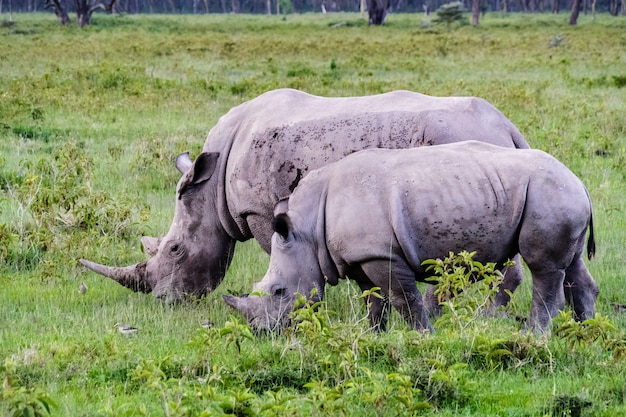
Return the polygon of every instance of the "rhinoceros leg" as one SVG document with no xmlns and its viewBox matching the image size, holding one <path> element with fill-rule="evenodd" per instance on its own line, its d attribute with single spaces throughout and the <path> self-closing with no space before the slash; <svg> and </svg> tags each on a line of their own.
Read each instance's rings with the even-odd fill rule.
<svg viewBox="0 0 626 417">
<path fill-rule="evenodd" d="M 377 332 L 385 332 L 388 319 L 389 306 L 389 300 L 387 296 L 383 294 L 380 294 L 381 298 L 369 294 L 364 300 L 368 313 L 368 317 L 371 327 Z M 362 292 L 370 290 L 375 286 L 365 274 L 363 271 L 354 271 L 350 276 L 357 282 Z"/>
<path fill-rule="evenodd" d="M 523 270 L 521 262 L 521 258 L 518 253 L 513 259 L 515 266 L 507 267 L 501 271 L 504 276 L 502 283 L 500 285 L 492 305 L 493 309 L 505 306 L 510 302 L 510 296 L 507 292 L 513 293 L 520 285 L 523 279 Z"/>
<path fill-rule="evenodd" d="M 270 223 L 264 216 L 254 214 L 249 214 L 246 218 L 246 222 L 248 227 L 251 234 L 259 244 L 264 251 L 269 254 L 271 247 L 271 239 L 274 232 L 271 221 Z"/>
<path fill-rule="evenodd" d="M 565 269 L 546 269 L 538 270 L 529 265 L 531 271 L 533 282 L 533 288 L 530 315 L 527 325 L 529 328 L 537 333 L 541 333 L 548 329 L 552 318 L 557 315 L 558 311 L 563 309 L 565 304 L 565 300 L 563 288 L 565 273 Z"/>
<path fill-rule="evenodd" d="M 599 290 L 598 286 L 589 273 L 582 259 L 578 256 L 566 271 L 564 286 L 566 300 L 571 305 L 574 310 L 576 320 L 583 321 L 593 317 L 595 309 L 595 303 Z"/>
<path fill-rule="evenodd" d="M 423 296 L 423 301 L 424 307 L 428 313 L 429 317 L 434 318 L 440 316 L 442 313 L 442 308 L 439 303 L 437 295 L 435 295 L 436 285 L 428 285 L 426 292 Z"/>
<path fill-rule="evenodd" d="M 375 286 L 379 286 L 383 295 L 388 297 L 392 305 L 403 317 L 412 329 L 421 331 L 432 330 L 426 309 L 424 308 L 422 296 L 417 288 L 415 275 L 404 262 L 397 260 L 391 262 L 392 270 L 389 270 L 390 264 L 389 260 L 371 261 L 360 265 L 363 272 Z"/>
</svg>

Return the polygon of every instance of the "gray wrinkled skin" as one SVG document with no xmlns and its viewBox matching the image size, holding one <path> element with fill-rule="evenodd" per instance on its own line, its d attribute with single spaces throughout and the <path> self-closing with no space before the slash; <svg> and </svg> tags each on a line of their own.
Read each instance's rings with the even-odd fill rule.
<svg viewBox="0 0 626 417">
<path fill-rule="evenodd" d="M 295 292 L 307 295 L 315 287 L 322 298 L 326 282 L 334 286 L 341 277 L 353 278 L 364 291 L 379 286 L 382 294 L 402 315 L 413 328 L 424 331 L 431 328 L 415 282 L 427 277 L 420 263 L 427 259 L 444 258 L 451 251 L 477 251 L 476 260 L 500 264 L 519 252 L 532 272 L 533 296 L 528 326 L 539 332 L 546 330 L 555 314 L 563 307 L 567 295 L 580 321 L 593 316 L 598 288 L 581 259 L 588 227 L 590 231 L 587 253 L 590 258 L 595 250 L 590 199 L 584 186 L 570 170 L 554 158 L 539 150 L 511 150 L 476 142 L 467 142 L 440 146 L 399 151 L 376 149 L 362 151 L 311 173 L 302 181 L 289 199 L 288 211 L 277 209 L 269 270 L 254 290 L 270 294 L 265 297 L 225 298 L 226 302 L 243 313 L 254 327 L 276 328 L 284 325 L 286 310 L 277 311 L 275 306 L 293 304 Z M 372 298 L 373 303 L 370 316 L 372 326 L 384 329 L 386 322 L 384 303 Z"/>
<path fill-rule="evenodd" d="M 255 238 L 268 254 L 271 246 L 273 208 L 280 198 L 287 197 L 298 183 L 310 171 L 338 160 L 356 151 L 368 148 L 408 148 L 474 139 L 509 148 L 528 148 L 528 144 L 512 123 L 494 107 L 482 99 L 469 97 L 433 97 L 407 91 L 398 91 L 374 96 L 343 98 L 324 98 L 289 89 L 271 91 L 231 109 L 209 133 L 201 155 L 193 163 L 186 154 L 179 156 L 176 166 L 184 174 L 177 186 L 175 216 L 169 231 L 162 239 L 144 238 L 143 244 L 151 259 L 136 265 L 123 268 L 112 268 L 81 260 L 87 266 L 136 291 L 153 292 L 154 296 L 171 302 L 179 300 L 183 295 L 203 295 L 220 284 L 232 259 L 235 242 Z M 513 291 L 521 278 L 521 269 L 517 268 L 515 273 L 511 273 Z"/>
</svg>

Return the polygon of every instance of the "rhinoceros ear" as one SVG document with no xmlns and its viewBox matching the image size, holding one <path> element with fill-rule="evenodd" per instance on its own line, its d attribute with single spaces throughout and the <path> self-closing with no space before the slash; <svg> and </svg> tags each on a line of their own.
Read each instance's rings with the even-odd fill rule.
<svg viewBox="0 0 626 417">
<path fill-rule="evenodd" d="M 194 185 L 208 180 L 212 175 L 217 165 L 217 160 L 219 156 L 219 153 L 201 153 L 198 157 L 194 163 L 192 167 L 192 173 L 191 178 Z"/>
<path fill-rule="evenodd" d="M 189 152 L 185 152 L 178 155 L 176 159 L 176 166 L 179 171 L 183 174 L 187 173 L 191 167 L 192 166 L 192 162 L 189 155 Z"/>
<path fill-rule="evenodd" d="M 273 226 L 273 230 L 277 233 L 284 239 L 286 240 L 292 227 L 291 221 L 286 213 L 279 213 L 274 217 Z"/>
<path fill-rule="evenodd" d="M 181 185 L 179 191 L 179 200 L 186 190 L 210 179 L 217 165 L 217 160 L 219 156 L 219 153 L 201 153 L 185 175 L 185 179 Z"/>
</svg>

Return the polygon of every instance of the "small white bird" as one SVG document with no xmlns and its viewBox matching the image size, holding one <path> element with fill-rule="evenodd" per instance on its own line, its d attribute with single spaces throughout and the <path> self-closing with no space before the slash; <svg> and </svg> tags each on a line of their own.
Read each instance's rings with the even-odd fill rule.
<svg viewBox="0 0 626 417">
<path fill-rule="evenodd" d="M 81 282 L 80 287 L 79 285 L 79 290 L 78 290 L 81 295 L 83 295 L 87 293 L 88 287 L 84 282 Z"/>
<path fill-rule="evenodd" d="M 130 326 L 120 323 L 116 323 L 115 325 L 118 329 L 120 333 L 127 335 L 133 334 L 137 332 L 138 328 Z"/>
<path fill-rule="evenodd" d="M 201 323 L 201 327 L 202 327 L 207 330 L 208 330 L 214 326 L 214 325 L 215 324 L 210 321 L 206 320 L 202 320 Z"/>
</svg>

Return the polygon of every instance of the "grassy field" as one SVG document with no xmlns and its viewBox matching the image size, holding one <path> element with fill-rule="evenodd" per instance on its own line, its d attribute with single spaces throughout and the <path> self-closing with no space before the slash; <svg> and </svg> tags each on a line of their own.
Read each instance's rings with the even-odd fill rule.
<svg viewBox="0 0 626 417">
<path fill-rule="evenodd" d="M 606 16 L 581 16 L 576 27 L 567 26 L 568 15 L 487 15 L 478 27 L 439 28 L 420 15 L 390 15 L 384 27 L 369 27 L 359 14 L 264 16 L 94 16 L 92 27 L 60 27 L 52 14 L 14 15 L 15 24 L 0 27 L 0 377 L 0 416 L 29 408 L 45 414 L 42 404 L 53 404 L 49 414 L 61 416 L 322 415 L 564 416 L 569 415 L 610 416 L 626 414 L 626 321 L 622 307 L 626 302 L 626 95 L 626 19 Z M 433 95 L 471 95 L 486 98 L 514 122 L 533 147 L 548 151 L 569 166 L 586 184 L 593 200 L 598 254 L 587 266 L 599 285 L 598 318 L 582 328 L 564 318 L 555 324 L 551 336 L 535 337 L 524 333 L 512 317 L 528 315 L 531 286 L 526 278 L 506 318 L 474 317 L 469 309 L 457 320 L 441 320 L 430 337 L 410 332 L 394 313 L 390 332 L 376 337 L 367 331 L 358 287 L 345 281 L 327 292 L 327 308 L 301 310 L 302 325 L 283 334 L 255 338 L 221 300 L 221 294 L 246 291 L 264 274 L 269 258 L 253 241 L 238 244 L 235 259 L 223 284 L 206 298 L 174 308 L 155 302 L 150 295 L 136 294 L 79 266 L 78 257 L 121 266 L 144 260 L 139 238 L 166 234 L 173 216 L 175 185 L 180 176 L 172 161 L 180 151 L 197 155 L 210 128 L 230 107 L 277 87 L 295 87 L 317 95 L 352 96 L 407 89 Z M 136 335 L 127 336 L 117 333 L 116 321 L 140 327 Z M 207 318 L 216 324 L 210 331 L 199 326 Z M 84 296 L 77 291 L 82 280 L 90 287 Z"/>
</svg>

